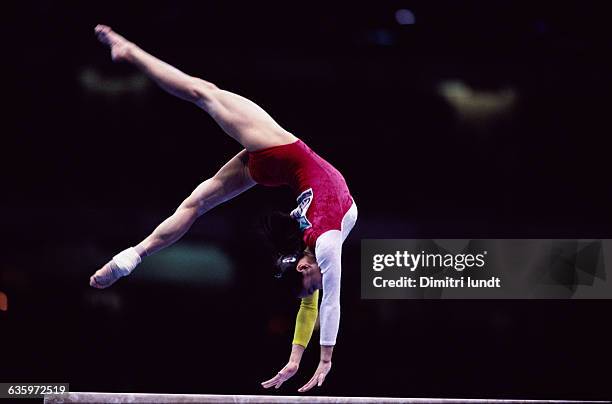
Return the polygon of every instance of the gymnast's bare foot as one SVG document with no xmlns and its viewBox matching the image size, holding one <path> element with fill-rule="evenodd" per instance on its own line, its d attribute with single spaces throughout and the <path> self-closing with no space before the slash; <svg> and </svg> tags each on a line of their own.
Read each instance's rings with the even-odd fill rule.
<svg viewBox="0 0 612 404">
<path fill-rule="evenodd" d="M 95 288 L 102 289 L 106 288 L 110 286 L 123 276 L 118 269 L 117 265 L 111 260 L 100 269 L 93 274 L 90 278 L 90 286 Z"/>
<path fill-rule="evenodd" d="M 99 41 L 104 44 L 110 47 L 111 51 L 111 57 L 113 61 L 118 62 L 126 61 L 128 58 L 132 49 L 134 48 L 134 44 L 130 42 L 120 35 L 115 32 L 109 27 L 105 25 L 97 25 L 95 28 L 95 32 Z"/>
</svg>

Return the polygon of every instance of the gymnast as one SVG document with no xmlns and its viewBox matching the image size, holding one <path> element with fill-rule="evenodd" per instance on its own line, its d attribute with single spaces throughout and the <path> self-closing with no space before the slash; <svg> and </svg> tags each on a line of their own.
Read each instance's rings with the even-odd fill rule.
<svg viewBox="0 0 612 404">
<path fill-rule="evenodd" d="M 208 113 L 227 134 L 242 145 L 244 149 L 226 163 L 215 175 L 198 185 L 171 216 L 166 219 L 142 242 L 117 254 L 90 278 L 90 286 L 102 289 L 131 273 L 143 258 L 171 245 L 185 234 L 197 218 L 216 206 L 238 195 L 257 184 L 268 186 L 289 186 L 297 197 L 297 207 L 288 214 L 271 215 L 263 224 L 263 229 L 276 250 L 276 275 L 301 301 L 297 317 L 290 357 L 286 366 L 272 378 L 261 383 L 264 388 L 279 387 L 297 372 L 304 351 L 311 337 L 318 314 L 320 322 L 320 362 L 312 378 L 297 391 L 304 392 L 322 384 L 331 368 L 331 360 L 339 327 L 340 309 L 341 254 L 343 243 L 356 222 L 357 208 L 341 173 L 310 149 L 304 142 L 284 129 L 260 107 L 246 98 L 219 88 L 212 83 L 186 74 L 153 56 L 104 25 L 97 25 L 94 30 L 98 40 L 109 47 L 113 61 L 133 64 L 164 90 L 177 97 L 193 103 Z M 320 311 L 318 305 L 319 288 L 323 290 Z"/>
</svg>

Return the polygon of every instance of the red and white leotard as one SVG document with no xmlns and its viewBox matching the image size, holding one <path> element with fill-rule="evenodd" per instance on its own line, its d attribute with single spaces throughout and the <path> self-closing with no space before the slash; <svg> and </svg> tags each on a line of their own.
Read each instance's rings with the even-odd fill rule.
<svg viewBox="0 0 612 404">
<path fill-rule="evenodd" d="M 265 186 L 289 186 L 297 197 L 298 207 L 291 212 L 291 216 L 299 222 L 305 244 L 314 251 L 323 279 L 323 296 L 319 313 L 321 326 L 320 339 L 321 345 L 335 345 L 340 316 L 340 288 L 342 244 L 355 223 L 357 216 L 357 209 L 342 174 L 329 163 L 314 152 L 300 139 L 292 143 L 249 152 L 248 168 L 251 176 L 256 182 Z"/>
</svg>

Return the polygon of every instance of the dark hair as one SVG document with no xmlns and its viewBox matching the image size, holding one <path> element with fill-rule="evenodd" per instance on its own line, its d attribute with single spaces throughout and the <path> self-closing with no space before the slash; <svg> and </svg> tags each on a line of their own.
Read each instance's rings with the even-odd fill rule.
<svg viewBox="0 0 612 404">
<path fill-rule="evenodd" d="M 276 257 L 283 255 L 295 254 L 304 251 L 305 245 L 302 239 L 302 234 L 297 221 L 288 214 L 281 212 L 275 211 L 264 216 L 261 223 L 262 234 L 267 241 L 273 253 Z"/>
<path fill-rule="evenodd" d="M 303 275 L 296 270 L 297 263 L 304 254 L 297 254 L 295 255 L 287 255 L 281 256 L 277 259 L 276 270 L 277 271 L 275 275 L 279 287 L 281 287 L 283 291 L 293 297 L 297 297 L 303 289 Z"/>
<path fill-rule="evenodd" d="M 297 263 L 302 256 L 305 248 L 305 243 L 303 242 L 302 235 L 298 222 L 288 214 L 276 211 L 263 217 L 261 223 L 261 232 L 267 242 L 272 254 L 274 266 L 274 274 L 283 290 L 289 293 L 293 296 L 297 296 L 303 289 L 303 276 L 296 269 Z M 292 257 L 296 259 L 287 259 Z"/>
</svg>

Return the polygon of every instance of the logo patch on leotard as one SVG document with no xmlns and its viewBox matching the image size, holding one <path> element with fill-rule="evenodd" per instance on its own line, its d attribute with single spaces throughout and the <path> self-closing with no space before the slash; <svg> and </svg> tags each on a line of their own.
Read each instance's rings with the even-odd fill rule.
<svg viewBox="0 0 612 404">
<path fill-rule="evenodd" d="M 297 198 L 298 206 L 290 213 L 291 217 L 298 221 L 301 232 L 311 227 L 312 225 L 306 217 L 307 210 L 312 202 L 314 196 L 312 188 L 309 188 L 301 193 Z"/>
</svg>

